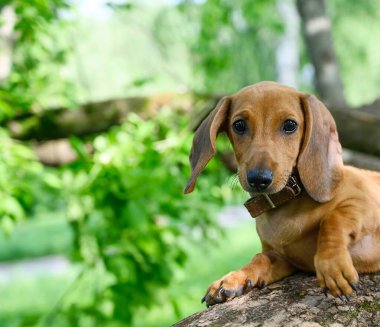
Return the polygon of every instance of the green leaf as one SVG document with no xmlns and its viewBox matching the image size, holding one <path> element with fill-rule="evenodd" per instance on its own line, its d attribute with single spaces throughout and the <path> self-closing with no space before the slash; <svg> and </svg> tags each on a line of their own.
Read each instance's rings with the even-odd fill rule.
<svg viewBox="0 0 380 327">
<path fill-rule="evenodd" d="M 8 236 L 13 232 L 14 228 L 14 222 L 12 218 L 6 215 L 1 217 L 1 229 L 3 230 L 4 234 Z"/>
<path fill-rule="evenodd" d="M 19 202 L 14 198 L 10 196 L 5 196 L 2 200 L 2 210 L 8 214 L 8 215 L 13 217 L 15 220 L 19 220 L 23 218 L 25 214 L 24 210 Z"/>
<path fill-rule="evenodd" d="M 86 148 L 86 145 L 78 138 L 74 136 L 71 136 L 69 140 L 70 140 L 70 144 L 73 149 L 80 159 L 85 160 L 87 160 L 89 157 L 88 152 Z"/>
</svg>

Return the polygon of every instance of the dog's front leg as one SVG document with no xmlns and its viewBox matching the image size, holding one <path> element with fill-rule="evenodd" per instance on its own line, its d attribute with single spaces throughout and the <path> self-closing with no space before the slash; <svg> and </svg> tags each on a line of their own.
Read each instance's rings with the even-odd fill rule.
<svg viewBox="0 0 380 327">
<path fill-rule="evenodd" d="M 254 287 L 262 287 L 279 280 L 295 272 L 296 268 L 289 263 L 280 255 L 273 251 L 266 251 L 255 256 L 250 263 L 239 270 L 233 271 L 211 284 L 202 300 L 202 302 L 206 301 L 207 306 L 227 301 L 246 292 Z"/>
<path fill-rule="evenodd" d="M 319 233 L 317 251 L 314 260 L 317 276 L 320 286 L 329 290 L 334 297 L 343 295 L 348 296 L 352 293 L 358 280 L 358 274 L 353 264 L 348 248 L 353 243 L 358 240 L 361 228 L 359 216 L 364 213 L 356 212 L 354 207 L 346 206 L 336 210 L 322 219 Z"/>
</svg>

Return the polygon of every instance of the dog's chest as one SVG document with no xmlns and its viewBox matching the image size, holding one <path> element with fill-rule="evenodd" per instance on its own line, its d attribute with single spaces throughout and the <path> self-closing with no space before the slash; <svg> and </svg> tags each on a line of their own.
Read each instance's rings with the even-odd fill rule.
<svg viewBox="0 0 380 327">
<path fill-rule="evenodd" d="M 318 222 L 312 222 L 306 217 L 301 216 L 273 215 L 257 218 L 257 230 L 261 240 L 265 244 L 269 245 L 272 249 L 286 257 L 290 262 L 302 269 L 313 270 L 313 259 L 315 254 L 317 243 L 317 238 L 319 225 Z"/>
<path fill-rule="evenodd" d="M 282 217 L 274 216 L 269 217 L 265 216 L 257 219 L 257 229 L 261 240 L 270 245 L 276 249 L 286 247 L 297 241 L 302 238 L 305 225 L 300 219 Z"/>
</svg>

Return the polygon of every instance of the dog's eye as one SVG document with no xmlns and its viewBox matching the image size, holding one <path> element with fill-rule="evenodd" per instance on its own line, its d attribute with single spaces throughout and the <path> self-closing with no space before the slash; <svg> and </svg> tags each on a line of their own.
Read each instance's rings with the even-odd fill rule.
<svg viewBox="0 0 380 327">
<path fill-rule="evenodd" d="M 245 121 L 240 119 L 240 120 L 235 121 L 232 126 L 233 126 L 233 130 L 238 134 L 244 134 L 247 128 L 246 129 L 246 125 Z"/>
<path fill-rule="evenodd" d="M 283 125 L 283 131 L 288 134 L 294 133 L 298 126 L 298 125 L 295 121 L 288 119 L 290 120 L 286 120 Z"/>
</svg>

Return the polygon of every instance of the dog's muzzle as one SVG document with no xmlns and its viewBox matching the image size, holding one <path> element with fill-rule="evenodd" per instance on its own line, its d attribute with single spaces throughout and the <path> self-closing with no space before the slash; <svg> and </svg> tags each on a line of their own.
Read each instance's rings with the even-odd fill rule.
<svg viewBox="0 0 380 327">
<path fill-rule="evenodd" d="M 272 194 L 266 194 L 264 193 L 255 195 L 245 202 L 244 204 L 247 209 L 252 217 L 255 218 L 267 211 L 275 208 L 299 196 L 302 192 L 302 184 L 300 183 L 295 175 L 291 175 L 285 187 L 280 191 L 276 193 Z"/>
</svg>

